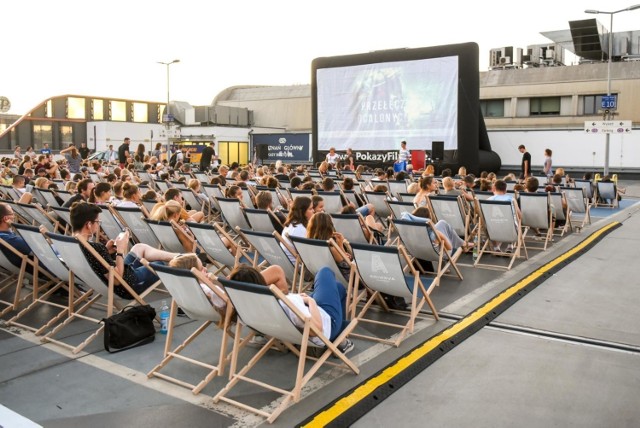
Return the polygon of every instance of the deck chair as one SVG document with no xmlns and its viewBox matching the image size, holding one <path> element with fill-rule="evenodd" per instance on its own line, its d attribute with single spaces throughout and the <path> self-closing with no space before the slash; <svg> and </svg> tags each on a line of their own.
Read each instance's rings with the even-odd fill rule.
<svg viewBox="0 0 640 428">
<path fill-rule="evenodd" d="M 103 295 L 106 299 L 106 317 L 110 317 L 114 310 L 120 310 L 130 304 L 136 304 L 145 305 L 144 297 L 156 289 L 159 282 L 140 294 L 136 293 L 124 280 L 84 239 L 56 234 L 48 232 L 47 236 L 65 264 L 69 269 L 69 296 L 75 295 L 75 285 L 77 277 L 94 291 L 93 295 L 78 307 L 74 303 L 73 299 L 69 298 L 69 306 L 67 316 L 64 321 L 42 337 L 42 342 L 51 342 L 70 349 L 73 354 L 77 354 L 96 338 L 104 330 L 104 325 L 100 320 L 84 313 L 91 308 L 95 308 L 98 301 Z M 76 346 L 66 343 L 59 339 L 53 339 L 57 334 L 76 319 L 83 319 L 99 325 L 86 339 Z M 83 246 L 109 271 L 107 284 L 93 271 L 82 251 Z M 116 282 L 121 285 L 134 297 L 132 301 L 122 299 L 113 292 Z"/>
<path fill-rule="evenodd" d="M 343 205 L 342 196 L 340 192 L 322 191 L 318 191 L 317 195 L 322 197 L 324 202 L 324 211 L 329 214 L 338 214 L 342 211 Z"/>
<path fill-rule="evenodd" d="M 255 231 L 267 232 L 271 232 L 275 229 L 272 222 L 270 213 L 268 210 L 247 208 L 243 208 L 244 213 L 249 224 L 251 229 Z"/>
<path fill-rule="evenodd" d="M 207 209 L 205 208 L 200 200 L 191 189 L 187 188 L 188 189 L 180 189 L 181 194 L 186 203 L 189 205 L 190 209 L 198 211 L 202 211 L 206 213 Z"/>
<path fill-rule="evenodd" d="M 334 273 L 338 281 L 344 285 L 346 290 L 348 286 L 350 279 L 346 279 L 341 272 L 331 252 L 331 248 L 334 248 L 344 256 L 346 256 L 345 250 L 339 247 L 332 238 L 328 241 L 322 240 L 305 238 L 293 236 L 288 236 L 293 245 L 303 266 L 314 276 L 322 267 L 329 267 Z M 302 292 L 303 285 L 302 274 L 299 279 L 299 292 Z M 350 268 L 350 277 L 356 273 Z"/>
<path fill-rule="evenodd" d="M 569 207 L 564 194 L 560 192 L 549 192 L 550 201 L 554 216 L 555 219 L 554 224 L 554 230 L 558 231 L 558 235 L 562 237 L 570 229 L 571 225 L 571 217 L 572 213 Z M 563 221 L 565 222 L 563 226 L 557 226 L 558 222 L 562 222 Z M 563 207 L 563 200 L 567 207 L 566 213 Z"/>
<path fill-rule="evenodd" d="M 59 230 L 63 230 L 63 224 L 65 225 L 64 228 L 63 233 L 66 234 L 70 231 L 71 227 L 70 216 L 70 208 L 51 206 L 50 208 L 52 213 L 53 213 L 63 222 L 59 222 Z"/>
<path fill-rule="evenodd" d="M 164 250 L 176 253 L 193 252 L 195 249 L 195 242 L 187 243 L 188 242 L 183 243 L 174 228 L 171 222 L 163 221 L 158 221 L 144 218 L 143 221 L 146 222 L 149 227 L 154 234 Z M 190 247 L 185 246 L 185 244 L 189 245 Z"/>
<path fill-rule="evenodd" d="M 72 198 L 73 194 L 67 191 L 61 190 L 57 190 L 56 192 L 57 196 L 61 198 L 63 202 L 63 204 L 65 203 Z"/>
<path fill-rule="evenodd" d="M 441 278 L 451 267 L 455 272 L 456 276 L 463 281 L 463 276 L 457 265 L 457 261 L 462 253 L 463 249 L 459 247 L 453 254 L 442 250 L 442 245 L 438 250 L 430 237 L 435 236 L 435 230 L 431 221 L 427 219 L 423 222 L 417 222 L 397 219 L 393 221 L 393 226 L 397 231 L 400 239 L 406 252 L 413 258 L 433 262 L 435 271 L 429 274 L 435 275 L 434 282 L 434 286 L 439 286 Z"/>
<path fill-rule="evenodd" d="M 54 191 L 47 189 L 38 189 L 38 193 L 39 193 L 46 203 L 42 206 L 45 207 L 52 208 L 61 206 L 57 199 L 56 198 L 56 194 Z"/>
<path fill-rule="evenodd" d="M 195 178 L 203 184 L 211 182 L 210 181 L 210 177 L 206 172 L 200 171 L 198 172 L 193 172 L 193 174 L 194 178 Z"/>
<path fill-rule="evenodd" d="M 544 241 L 542 246 L 537 246 L 529 245 L 528 249 L 541 250 L 546 250 L 549 242 L 552 242 L 553 230 L 553 217 L 550 198 L 547 193 L 536 193 L 522 192 L 520 195 L 520 208 L 522 216 L 521 223 L 523 227 L 528 228 L 525 234 L 525 238 L 530 242 L 535 240 L 535 237 L 527 238 L 529 232 L 535 233 L 536 229 L 544 229 L 542 237 Z"/>
<path fill-rule="evenodd" d="M 37 223 L 26 210 L 17 202 L 10 200 L 4 200 L 4 202 L 11 206 L 18 220 L 23 223 L 33 225 Z"/>
<path fill-rule="evenodd" d="M 227 329 L 230 323 L 232 311 L 227 296 L 223 293 L 200 272 L 195 269 L 190 270 L 173 268 L 166 266 L 154 266 L 154 270 L 172 297 L 172 301 L 164 350 L 163 359 L 152 369 L 147 374 L 147 378 L 156 377 L 190 389 L 194 395 L 198 394 L 214 377 L 223 374 L 227 358 L 227 346 L 228 334 Z M 221 326 L 222 332 L 222 338 L 217 363 L 213 365 L 182 354 L 183 350 L 212 324 Z M 161 372 L 174 358 L 197 366 L 207 370 L 205 377 L 195 385 Z M 175 348 L 172 347 L 178 309 L 179 306 L 191 320 L 202 321 L 198 328 Z M 225 311 L 224 320 L 212 304 L 200 285 L 201 283 L 206 285 L 221 299 L 225 302 L 229 310 Z"/>
<path fill-rule="evenodd" d="M 34 277 L 31 303 L 7 322 L 14 325 L 33 331 L 36 335 L 40 335 L 61 320 L 67 315 L 69 307 L 49 299 L 58 289 L 68 289 L 67 282 L 69 278 L 69 269 L 59 258 L 47 240 L 38 227 L 18 224 L 12 225 L 18 234 L 24 239 L 34 255 L 34 263 L 36 267 L 46 266 L 47 272 L 39 268 L 39 273 L 50 277 L 53 286 L 46 288 Z M 39 327 L 35 327 L 19 322 L 20 319 L 39 305 L 48 306 L 60 310 Z M 74 298 L 74 305 L 81 303 L 89 297 L 91 293 L 79 293 L 75 296 L 68 295 Z M 84 285 L 77 277 L 76 284 Z"/>
<path fill-rule="evenodd" d="M 196 244 L 200 250 L 206 254 L 209 260 L 216 269 L 215 274 L 222 272 L 227 274 L 233 269 L 242 257 L 248 257 L 244 251 L 224 229 L 219 223 L 210 224 L 187 222 L 186 224 L 189 228 L 196 239 Z M 226 238 L 236 252 L 235 256 L 225 245 L 222 238 Z"/>
<path fill-rule="evenodd" d="M 352 203 L 356 208 L 363 205 L 363 202 L 358 194 L 353 190 L 342 190 L 341 192 L 344 198 L 348 203 Z"/>
<path fill-rule="evenodd" d="M 281 244 L 287 246 L 292 254 L 296 252 L 290 248 L 289 244 L 284 241 L 276 231 L 272 233 L 252 230 L 238 229 L 237 231 L 242 239 L 250 248 L 254 255 L 252 264 L 255 268 L 260 270 L 269 265 L 279 265 L 283 270 L 291 288 L 294 289 L 297 282 L 299 271 L 299 263 L 293 264 L 281 246 Z"/>
<path fill-rule="evenodd" d="M 33 201 L 31 202 L 37 202 L 41 207 L 46 208 L 47 206 L 47 200 L 43 195 L 40 188 L 34 187 L 31 192 L 33 196 Z"/>
<path fill-rule="evenodd" d="M 543 174 L 539 175 L 533 174 L 532 176 L 536 178 L 538 181 L 539 185 L 546 185 L 548 182 L 548 178 L 547 176 Z"/>
<path fill-rule="evenodd" d="M 486 200 L 493 196 L 493 192 L 489 191 L 486 191 L 474 190 L 474 194 L 477 200 Z"/>
<path fill-rule="evenodd" d="M 154 182 L 159 191 L 163 194 L 170 188 L 172 187 L 169 182 L 162 180 L 158 180 Z"/>
<path fill-rule="evenodd" d="M 596 184 L 596 193 L 595 206 L 597 207 L 602 206 L 614 208 L 619 208 L 619 203 L 617 195 L 617 188 L 615 182 L 608 182 L 598 181 Z"/>
<path fill-rule="evenodd" d="M 364 192 L 367 201 L 373 205 L 377 216 L 380 221 L 386 226 L 389 223 L 387 218 L 391 215 L 391 211 L 387 203 L 389 201 L 393 201 L 393 200 L 388 193 L 377 192 L 369 191 Z"/>
<path fill-rule="evenodd" d="M 122 224 L 130 229 L 132 236 L 137 243 L 145 243 L 155 248 L 160 248 L 161 244 L 154 233 L 149 226 L 144 220 L 145 216 L 143 212 L 140 208 L 129 207 L 111 206 L 112 211 L 118 218 Z"/>
<path fill-rule="evenodd" d="M 175 180 L 171 180 L 170 183 L 171 187 L 181 190 L 182 189 L 186 189 L 188 188 L 186 183 L 184 182 Z M 189 178 L 191 178 L 190 176 Z"/>
<path fill-rule="evenodd" d="M 434 195 L 427 198 L 430 209 L 435 216 L 434 221 L 444 220 L 452 226 L 456 233 L 467 243 L 471 234 L 470 226 L 471 222 L 470 214 L 465 211 L 463 197 L 461 196 L 454 197 L 450 196 L 436 196 Z"/>
<path fill-rule="evenodd" d="M 524 250 L 525 256 L 528 260 L 527 248 L 525 244 L 520 220 L 517 215 L 515 201 L 509 201 L 481 200 L 479 204 L 480 225 L 479 234 L 483 231 L 486 238 L 484 244 L 480 246 L 474 266 L 479 267 L 496 268 L 510 270 L 516 258 L 520 256 L 521 250 Z M 508 266 L 493 264 L 484 264 L 480 263 L 482 258 L 486 254 L 495 254 L 501 256 L 511 257 Z M 511 253 L 501 251 L 494 251 L 490 246 L 490 241 L 505 243 L 516 243 L 515 247 Z M 482 242 L 479 238 L 478 242 Z"/>
<path fill-rule="evenodd" d="M 401 197 L 397 194 L 403 193 L 407 193 L 407 182 L 404 180 L 388 180 L 386 183 L 388 187 L 389 191 L 389 193 L 399 199 L 401 199 Z"/>
<path fill-rule="evenodd" d="M 357 214 L 331 214 L 332 220 L 336 231 L 342 234 L 349 243 L 366 243 L 368 244 L 373 243 L 374 237 L 374 232 L 370 230 L 370 236 L 368 239 L 365 233 L 365 228 L 367 228 L 361 215 Z"/>
<path fill-rule="evenodd" d="M 40 225 L 44 226 L 47 230 L 51 232 L 55 232 L 58 228 L 59 224 L 57 220 L 53 218 L 50 214 L 43 210 L 40 206 L 33 204 L 29 204 L 15 203 L 17 205 L 33 219 L 33 225 Z"/>
<path fill-rule="evenodd" d="M 361 283 L 373 292 L 367 299 L 363 307 L 356 316 L 356 304 L 351 305 L 352 319 L 356 319 L 360 323 L 368 323 L 376 325 L 388 326 L 401 329 L 398 335 L 391 339 L 380 338 L 375 336 L 353 333 L 352 336 L 399 346 L 408 333 L 412 333 L 418 314 L 426 302 L 430 308 L 436 321 L 440 319 L 438 313 L 429 295 L 437 284 L 435 279 L 421 276 L 419 271 L 413 267 L 410 257 L 402 246 L 386 246 L 382 248 L 374 245 L 360 244 L 353 244 L 352 247 L 357 273 L 354 277 L 354 281 L 350 283 L 348 295 L 352 294 Z M 365 317 L 372 304 L 376 301 L 382 302 L 383 309 L 390 311 L 381 297 L 381 293 L 402 298 L 411 301 L 409 314 L 404 314 L 408 319 L 406 323 L 400 324 L 382 321 Z M 409 273 L 406 272 L 405 266 L 409 266 Z"/>
<path fill-rule="evenodd" d="M 237 322 L 230 368 L 230 381 L 214 398 L 215 403 L 222 401 L 265 417 L 271 423 L 291 404 L 300 401 L 302 389 L 324 364 L 347 368 L 355 374 L 359 373 L 358 367 L 336 347 L 357 326 L 357 321 L 352 321 L 333 342 L 323 335 L 323 331 L 312 324 L 310 318 L 305 317 L 274 285 L 267 287 L 227 280 L 219 278 L 242 322 Z M 277 339 L 282 342 L 298 359 L 295 380 L 292 390 L 286 390 L 280 385 L 271 385 L 262 380 L 253 379 L 247 375 L 261 360 Z M 283 399 L 271 413 L 252 407 L 227 396 L 241 380 L 283 395 Z M 237 372 L 237 367 L 241 344 L 240 340 L 242 324 L 270 338 L 267 342 L 249 362 Z M 305 371 L 305 364 L 309 347 L 316 347 L 308 341 L 312 331 L 325 346 L 322 354 L 309 369 Z M 295 326 L 285 313 L 284 305 L 304 322 L 302 330 Z M 342 364 L 339 365 L 327 360 L 332 355 L 338 356 Z M 300 345 L 298 349 L 293 345 Z"/>
<path fill-rule="evenodd" d="M 590 205 L 588 199 L 585 194 L 584 188 L 580 187 L 570 188 L 572 187 L 562 187 L 561 190 L 565 194 L 569 210 L 571 211 L 571 218 L 570 225 L 572 229 L 580 230 L 585 227 L 586 224 L 591 224 L 590 213 Z M 579 223 L 579 225 L 574 226 L 574 223 Z"/>
<path fill-rule="evenodd" d="M 101 221 L 101 229 L 108 239 L 113 240 L 123 231 L 123 229 L 120 218 L 115 212 L 112 207 L 102 206 L 102 211 L 99 216 Z"/>
<path fill-rule="evenodd" d="M 584 191 L 584 196 L 588 201 L 590 205 L 593 201 L 594 191 L 594 187 L 593 183 L 589 180 L 585 180 L 575 179 L 574 184 L 576 188 L 582 188 Z"/>
<path fill-rule="evenodd" d="M 295 201 L 295 198 L 299 196 L 305 196 L 310 198 L 312 197 L 314 193 L 310 190 L 305 190 L 289 188 L 288 190 L 290 197 L 290 199 Z"/>
<path fill-rule="evenodd" d="M 223 217 L 231 232 L 231 233 L 235 233 L 236 226 L 242 229 L 249 229 L 251 228 L 245 217 L 238 199 L 234 198 L 217 198 L 217 201 L 220 207 Z M 254 206 L 251 204 L 247 206 Z"/>
</svg>

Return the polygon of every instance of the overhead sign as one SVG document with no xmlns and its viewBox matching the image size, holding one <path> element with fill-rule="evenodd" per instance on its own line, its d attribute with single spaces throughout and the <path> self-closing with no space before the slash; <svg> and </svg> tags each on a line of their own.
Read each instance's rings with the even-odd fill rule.
<svg viewBox="0 0 640 428">
<path fill-rule="evenodd" d="M 293 162 L 309 162 L 310 158 L 310 134 L 306 133 L 294 134 L 253 134 L 253 142 L 254 148 L 263 145 L 267 146 L 266 157 L 261 160 L 272 162 L 278 160 L 288 163 Z"/>
<path fill-rule="evenodd" d="M 632 132 L 632 121 L 628 120 L 617 120 L 613 121 L 585 121 L 585 132 L 591 134 L 626 134 Z"/>
<path fill-rule="evenodd" d="M 617 109 L 617 97 L 614 95 L 609 95 L 607 96 L 602 96 L 601 104 L 601 108 L 604 109 L 609 109 L 609 110 L 613 109 Z"/>
</svg>

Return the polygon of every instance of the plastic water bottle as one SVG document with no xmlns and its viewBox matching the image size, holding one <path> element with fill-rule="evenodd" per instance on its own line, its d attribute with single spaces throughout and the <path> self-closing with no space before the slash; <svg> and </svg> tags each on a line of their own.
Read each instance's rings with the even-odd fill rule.
<svg viewBox="0 0 640 428">
<path fill-rule="evenodd" d="M 478 239 L 476 234 L 474 237 L 474 245 L 472 255 L 474 261 L 477 260 L 478 256 L 478 246 L 479 244 Z"/>
<path fill-rule="evenodd" d="M 169 308 L 165 299 L 164 301 L 163 299 L 162 304 L 160 310 L 160 333 L 165 334 L 166 334 L 168 330 L 169 314 Z"/>
</svg>

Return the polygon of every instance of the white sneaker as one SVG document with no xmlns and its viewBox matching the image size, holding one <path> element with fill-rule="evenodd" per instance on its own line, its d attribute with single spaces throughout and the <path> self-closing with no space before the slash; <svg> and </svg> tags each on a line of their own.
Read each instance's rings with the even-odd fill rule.
<svg viewBox="0 0 640 428">
<path fill-rule="evenodd" d="M 263 346 L 268 342 L 268 338 L 264 337 L 266 336 L 256 334 L 250 339 L 249 344 L 249 345 L 262 347 Z"/>
</svg>

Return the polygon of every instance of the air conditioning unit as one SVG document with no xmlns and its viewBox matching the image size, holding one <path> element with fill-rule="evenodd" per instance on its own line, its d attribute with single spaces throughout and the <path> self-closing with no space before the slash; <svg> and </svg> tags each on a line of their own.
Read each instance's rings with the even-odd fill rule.
<svg viewBox="0 0 640 428">
<path fill-rule="evenodd" d="M 511 58 L 507 56 L 508 57 L 500 57 L 499 62 L 499 64 L 510 64 L 511 62 Z"/>
</svg>

